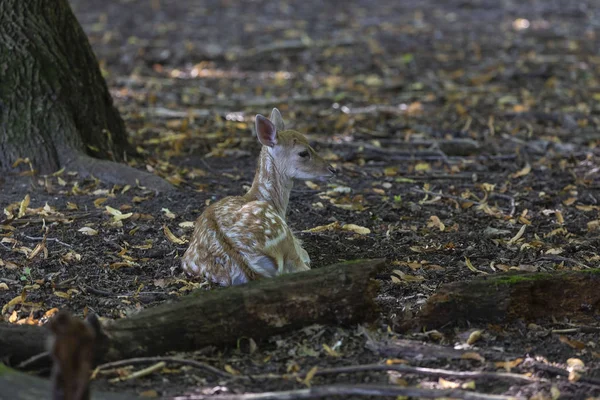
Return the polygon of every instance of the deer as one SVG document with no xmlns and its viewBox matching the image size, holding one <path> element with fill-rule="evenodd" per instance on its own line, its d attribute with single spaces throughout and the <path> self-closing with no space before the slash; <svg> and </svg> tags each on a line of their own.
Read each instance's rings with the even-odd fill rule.
<svg viewBox="0 0 600 400">
<path fill-rule="evenodd" d="M 255 118 L 255 129 L 258 141 L 262 146 L 253 182 L 247 193 L 242 196 L 226 197 L 208 206 L 195 222 L 194 231 L 188 248 L 182 258 L 182 269 L 190 276 L 202 277 L 221 286 L 239 285 L 255 280 L 285 274 L 310 270 L 310 257 L 286 222 L 286 213 L 294 180 L 326 180 L 336 175 L 336 170 L 312 148 L 304 135 L 294 130 L 286 130 L 282 116 L 278 109 L 274 107 L 269 119 L 259 114 Z"/>
<path fill-rule="evenodd" d="M 48 350 L 53 362 L 52 373 L 52 400 L 90 400 L 89 378 L 94 364 L 95 346 L 101 334 L 100 321 L 94 316 L 85 321 L 76 318 L 62 309 L 47 323 L 50 333 L 47 344 Z"/>
</svg>

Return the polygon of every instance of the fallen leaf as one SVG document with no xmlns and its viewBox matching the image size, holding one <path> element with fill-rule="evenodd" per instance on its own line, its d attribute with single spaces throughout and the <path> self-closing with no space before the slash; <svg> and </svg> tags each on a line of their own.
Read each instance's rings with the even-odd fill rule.
<svg viewBox="0 0 600 400">
<path fill-rule="evenodd" d="M 176 244 L 182 245 L 186 243 L 185 241 L 179 238 L 173 234 L 167 225 L 164 225 L 163 228 L 164 233 L 169 241 Z"/>
<path fill-rule="evenodd" d="M 511 178 L 515 179 L 516 178 L 522 177 L 528 175 L 531 171 L 531 165 L 528 163 L 527 163 L 524 168 L 518 171 L 511 175 Z"/>
<path fill-rule="evenodd" d="M 460 383 L 449 381 L 442 378 L 438 378 L 438 382 L 439 386 L 443 389 L 455 389 L 460 387 Z"/>
<path fill-rule="evenodd" d="M 425 280 L 426 279 L 422 276 L 416 275 L 410 275 L 406 274 L 399 270 L 394 270 L 393 273 L 399 277 L 400 277 L 401 281 L 407 282 L 421 282 Z M 394 279 L 396 277 L 393 275 L 391 275 L 392 281 L 395 283 L 399 283 L 400 281 L 398 278 Z"/>
<path fill-rule="evenodd" d="M 520 365 L 523 361 L 523 359 L 521 358 L 516 358 L 513 360 L 501 361 L 497 361 L 493 364 L 498 368 L 502 368 L 509 372 L 514 368 L 515 368 Z"/>
<path fill-rule="evenodd" d="M 461 355 L 461 359 L 473 360 L 481 362 L 485 362 L 485 358 L 481 355 L 479 353 L 473 352 L 466 352 Z"/>
<path fill-rule="evenodd" d="M 186 221 L 178 224 L 179 227 L 184 228 L 194 228 L 194 222 L 192 221 Z"/>
<path fill-rule="evenodd" d="M 82 227 L 77 231 L 85 235 L 92 236 L 97 235 L 98 233 L 98 231 L 90 227 Z"/>
<path fill-rule="evenodd" d="M 473 272 L 487 275 L 488 273 L 484 271 L 479 270 L 473 266 L 473 265 L 468 257 L 465 257 L 465 263 L 468 268 Z"/>
<path fill-rule="evenodd" d="M 24 216 L 28 207 L 30 203 L 30 198 L 29 194 L 26 194 L 25 198 L 21 201 L 19 207 L 18 216 L 16 217 L 20 218 Z"/>
<path fill-rule="evenodd" d="M 105 197 L 101 197 L 99 198 L 98 198 L 93 202 L 96 208 L 101 208 L 102 204 L 108 200 L 109 199 Z"/>
<path fill-rule="evenodd" d="M 469 337 L 466 342 L 468 345 L 472 345 L 481 338 L 482 334 L 482 331 L 480 330 L 474 330 L 469 336 Z"/>
<path fill-rule="evenodd" d="M 167 208 L 162 208 L 161 210 L 165 215 L 167 218 L 171 219 L 175 219 L 176 217 L 177 216 L 173 213 Z"/>
<path fill-rule="evenodd" d="M 240 374 L 239 371 L 235 370 L 233 367 L 228 364 L 227 363 L 224 367 L 225 371 L 232 375 L 238 375 Z"/>
<path fill-rule="evenodd" d="M 341 355 L 340 353 L 332 349 L 331 347 L 326 344 L 322 344 L 322 346 L 325 351 L 329 356 L 334 357 L 340 357 Z"/>
<path fill-rule="evenodd" d="M 371 233 L 370 229 L 365 227 L 360 226 L 353 224 L 347 224 L 342 227 L 342 229 L 347 231 L 351 231 L 358 234 L 365 235 Z"/>
<path fill-rule="evenodd" d="M 512 238 L 506 243 L 510 244 L 508 245 L 513 244 L 520 239 L 523 235 L 525 231 L 527 225 L 522 225 L 522 226 L 515 236 Z"/>
<path fill-rule="evenodd" d="M 313 190 L 318 190 L 320 188 L 319 185 L 318 185 L 311 181 L 305 181 L 306 186 Z"/>
<path fill-rule="evenodd" d="M 116 221 L 120 221 L 129 218 L 134 214 L 132 213 L 128 213 L 124 214 L 119 210 L 116 209 L 109 206 L 106 206 L 105 208 L 107 212 L 113 216 L 113 220 Z"/>
<path fill-rule="evenodd" d="M 586 347 L 585 343 L 582 342 L 577 340 L 572 340 L 567 337 L 568 336 L 560 335 L 559 338 L 560 341 L 575 349 L 580 350 L 584 349 Z"/>
<path fill-rule="evenodd" d="M 430 216 L 428 224 L 427 222 L 427 227 L 432 228 L 437 228 L 441 231 L 443 232 L 445 230 L 445 226 L 443 222 L 437 216 L 433 215 L 431 216 Z"/>
<path fill-rule="evenodd" d="M 301 231 L 304 232 L 309 232 L 314 233 L 326 231 L 335 229 L 339 227 L 339 223 L 338 221 L 325 225 L 314 227 L 307 230 Z"/>
<path fill-rule="evenodd" d="M 313 378 L 318 370 L 318 367 L 316 366 L 312 368 L 311 368 L 302 381 L 302 383 L 308 387 L 312 386 L 311 385 L 311 382 Z"/>
</svg>

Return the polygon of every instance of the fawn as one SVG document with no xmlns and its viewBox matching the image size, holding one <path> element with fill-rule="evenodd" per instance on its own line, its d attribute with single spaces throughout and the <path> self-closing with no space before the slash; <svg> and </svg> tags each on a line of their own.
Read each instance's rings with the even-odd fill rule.
<svg viewBox="0 0 600 400">
<path fill-rule="evenodd" d="M 52 376 L 52 400 L 90 400 L 89 380 L 94 361 L 94 346 L 101 330 L 98 318 L 93 318 L 88 321 L 83 321 L 73 317 L 67 311 L 61 311 L 47 323 L 51 332 L 48 343 L 48 349 L 53 361 Z"/>
<path fill-rule="evenodd" d="M 285 130 L 280 111 L 274 108 L 269 119 L 259 114 L 255 119 L 256 134 L 262 146 L 258 164 L 252 186 L 243 197 L 227 197 L 207 207 L 196 221 L 194 233 L 189 246 L 182 259 L 183 270 L 189 275 L 202 276 L 215 283 L 225 286 L 242 284 L 252 280 L 287 273 L 309 270 L 310 257 L 288 226 L 286 220 L 286 212 L 294 179 L 326 179 L 332 177 L 336 172 L 309 144 L 305 136 L 293 130 Z"/>
</svg>

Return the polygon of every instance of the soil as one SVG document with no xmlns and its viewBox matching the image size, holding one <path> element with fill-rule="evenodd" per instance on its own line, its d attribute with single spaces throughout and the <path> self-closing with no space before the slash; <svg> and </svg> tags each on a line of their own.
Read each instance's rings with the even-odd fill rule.
<svg viewBox="0 0 600 400">
<path fill-rule="evenodd" d="M 133 142 L 148 160 L 145 164 L 132 159 L 131 164 L 164 177 L 178 186 L 173 193 L 157 194 L 151 188 L 110 186 L 63 171 L 49 177 L 4 176 L 0 206 L 6 210 L 0 224 L 0 298 L 3 319 L 15 323 L 43 323 L 55 308 L 66 308 L 80 316 L 93 312 L 105 318 L 122 318 L 141 309 L 176 299 L 194 289 L 210 290 L 210 286 L 182 275 L 179 259 L 187 247 L 169 240 L 164 227 L 186 242 L 193 231 L 188 227 L 208 204 L 223 197 L 244 193 L 252 180 L 259 147 L 251 133 L 253 117 L 279 107 L 288 126 L 307 134 L 313 146 L 341 171 L 331 182 L 297 183 L 292 193 L 288 220 L 310 254 L 313 268 L 356 258 L 387 258 L 389 267 L 380 277 L 381 318 L 369 330 L 379 338 L 401 337 L 507 355 L 507 361 L 528 357 L 563 368 L 578 358 L 585 364 L 585 376 L 600 378 L 600 342 L 597 329 L 560 334 L 552 330 L 579 327 L 578 320 L 550 318 L 486 326 L 448 327 L 440 334 L 395 332 L 399 320 L 414 315 L 441 284 L 509 270 L 531 271 L 578 270 L 598 266 L 600 191 L 600 93 L 598 43 L 600 16 L 594 2 L 458 0 L 305 2 L 143 0 L 71 0 L 72 7 L 90 40 Z M 312 368 L 377 363 L 389 358 L 367 349 L 363 327 L 313 327 L 249 346 L 249 337 L 232 347 L 203 349 L 184 356 L 249 375 L 308 371 Z M 173 367 L 131 382 L 109 383 L 119 372 L 99 376 L 93 389 L 167 396 L 203 393 L 283 390 L 306 386 L 293 380 L 223 381 L 195 370 Z M 511 372 L 529 373 L 541 380 L 528 385 L 478 380 L 479 392 L 551 398 L 559 390 L 562 398 L 579 399 L 600 395 L 600 386 L 574 382 L 517 362 Z M 404 360 L 410 365 L 474 371 L 498 371 L 494 362 L 473 359 Z M 385 383 L 398 378 L 381 372 L 315 377 L 311 383 Z M 368 235 L 340 229 L 306 232 L 334 222 L 368 227 Z M 405 375 L 407 383 L 442 388 L 449 383 L 418 375 Z M 483 330 L 482 337 L 471 346 L 464 344 L 471 331 Z M 31 199 L 19 218 L 19 209 L 26 195 Z"/>
</svg>

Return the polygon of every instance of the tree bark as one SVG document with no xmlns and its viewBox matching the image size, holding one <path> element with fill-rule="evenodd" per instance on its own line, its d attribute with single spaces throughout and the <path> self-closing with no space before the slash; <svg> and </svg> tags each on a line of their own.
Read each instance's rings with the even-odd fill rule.
<svg viewBox="0 0 600 400">
<path fill-rule="evenodd" d="M 101 357 L 97 362 L 110 361 L 134 357 L 159 355 L 171 351 L 192 351 L 208 345 L 218 345 L 234 343 L 241 337 L 251 337 L 257 340 L 313 324 L 352 324 L 376 319 L 379 315 L 374 299 L 376 295 L 377 285 L 372 279 L 386 260 L 359 260 L 304 272 L 255 281 L 248 284 L 209 291 L 197 291 L 175 303 L 163 305 L 142 311 L 128 318 L 108 322 L 104 324 L 105 341 L 99 350 Z M 10 358 L 12 365 L 44 351 L 43 345 L 47 330 L 39 327 L 0 325 L 0 359 Z"/>
<path fill-rule="evenodd" d="M 435 329 L 473 323 L 501 323 L 519 319 L 531 321 L 552 317 L 567 317 L 583 321 L 587 320 L 593 323 L 600 313 L 600 268 L 583 271 L 573 271 L 558 273 L 528 273 L 502 274 L 480 277 L 469 281 L 455 282 L 442 286 L 434 295 L 430 297 L 417 318 L 400 322 L 401 329 Z"/>
<path fill-rule="evenodd" d="M 156 177 L 123 165 L 117 173 L 94 159 L 100 159 L 120 162 L 125 160 L 127 154 L 134 154 L 128 141 L 125 126 L 113 103 L 95 56 L 85 34 L 71 10 L 67 0 L 0 0 L 0 171 L 12 170 L 14 162 L 21 158 L 29 158 L 38 173 L 52 173 L 63 167 L 78 171 L 83 175 L 104 173 L 103 178 L 114 183 L 135 183 L 135 178 L 140 178 L 150 185 L 157 184 L 166 189 L 165 182 Z"/>
</svg>

